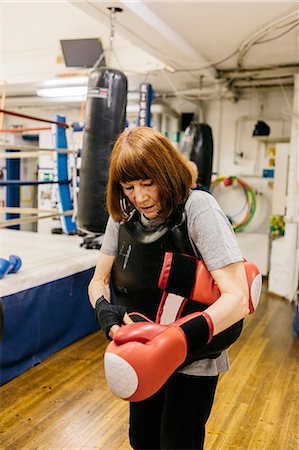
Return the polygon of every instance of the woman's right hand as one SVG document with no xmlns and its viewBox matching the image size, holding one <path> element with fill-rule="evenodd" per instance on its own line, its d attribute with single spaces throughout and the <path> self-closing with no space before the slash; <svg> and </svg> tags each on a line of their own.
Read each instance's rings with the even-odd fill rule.
<svg viewBox="0 0 299 450">
<path fill-rule="evenodd" d="M 126 307 L 120 305 L 116 305 L 112 304 L 105 299 L 102 295 L 96 302 L 95 308 L 96 310 L 96 316 L 101 329 L 102 329 L 108 340 L 110 336 L 111 340 L 114 334 L 121 325 L 130 323 L 134 322 L 130 318 L 126 312 Z"/>
</svg>

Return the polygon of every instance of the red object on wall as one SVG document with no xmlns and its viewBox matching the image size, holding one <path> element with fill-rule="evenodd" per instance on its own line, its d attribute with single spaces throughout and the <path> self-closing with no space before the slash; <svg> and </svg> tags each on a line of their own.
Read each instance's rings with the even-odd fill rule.
<svg viewBox="0 0 299 450">
<path fill-rule="evenodd" d="M 225 187 L 230 186 L 233 184 L 233 181 L 231 177 L 227 177 L 223 179 L 223 183 Z"/>
</svg>

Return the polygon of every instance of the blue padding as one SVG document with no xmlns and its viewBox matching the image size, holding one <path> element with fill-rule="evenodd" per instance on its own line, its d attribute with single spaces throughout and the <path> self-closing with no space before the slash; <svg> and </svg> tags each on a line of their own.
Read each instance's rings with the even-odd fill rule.
<svg viewBox="0 0 299 450">
<path fill-rule="evenodd" d="M 139 88 L 140 92 L 139 108 L 139 112 L 138 116 L 137 121 L 138 126 L 145 126 L 150 127 L 151 125 L 151 105 L 154 95 L 153 88 L 152 90 L 152 85 L 147 83 L 142 83 Z"/>
<path fill-rule="evenodd" d="M 59 184 L 58 190 L 59 192 L 59 197 L 62 211 L 65 212 L 73 209 L 73 207 L 70 190 L 69 186 L 65 184 L 60 184 L 60 180 L 66 180 L 68 177 L 68 158 L 67 154 L 57 153 L 57 177 Z M 61 127 L 56 126 L 56 147 L 61 149 L 67 148 L 66 129 Z M 77 228 L 76 223 L 72 221 L 72 216 L 62 216 L 61 219 L 62 226 L 65 233 L 70 234 L 75 233 Z M 58 122 L 65 123 L 66 121 L 65 116 L 56 115 L 56 119 Z"/>
<path fill-rule="evenodd" d="M 6 158 L 6 170 L 7 180 L 15 179 L 20 180 L 20 159 L 18 158 L 15 159 L 11 158 Z M 6 190 L 6 207 L 20 207 L 20 190 L 18 186 L 9 186 Z M 18 214 L 10 213 L 6 213 L 6 220 L 15 219 L 21 216 Z M 20 229 L 20 225 L 14 225 L 7 228 L 16 229 Z M 15 152 L 18 150 L 11 150 L 7 149 L 6 153 Z"/>
<path fill-rule="evenodd" d="M 68 345 L 99 329 L 93 309 L 88 301 L 87 287 L 93 273 L 94 268 L 36 287 L 11 295 L 2 298 L 4 313 L 4 329 L 3 340 L 0 347 L 0 360 L 1 366 L 0 384 L 4 384 L 42 361 L 47 357 Z"/>
</svg>

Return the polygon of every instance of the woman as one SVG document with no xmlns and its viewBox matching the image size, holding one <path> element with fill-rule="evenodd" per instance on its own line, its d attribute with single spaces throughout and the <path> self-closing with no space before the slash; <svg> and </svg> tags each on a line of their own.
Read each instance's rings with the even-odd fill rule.
<svg viewBox="0 0 299 450">
<path fill-rule="evenodd" d="M 90 302 L 96 309 L 100 326 L 112 340 L 120 325 L 133 323 L 127 312 L 137 311 L 154 320 L 161 294 L 156 286 L 165 250 L 194 255 L 202 258 L 221 292 L 219 299 L 205 310 L 209 315 L 214 325 L 213 334 L 217 335 L 238 322 L 248 314 L 248 288 L 242 256 L 238 247 L 231 225 L 215 200 L 207 191 L 191 190 L 192 178 L 188 165 L 182 156 L 164 135 L 153 129 L 140 127 L 125 130 L 116 141 L 111 157 L 107 190 L 107 207 L 110 215 L 95 272 L 89 287 Z M 211 410 L 219 374 L 229 369 L 228 353 L 224 351 L 219 355 L 208 357 L 202 353 L 198 360 L 178 370 L 156 394 L 144 401 L 130 403 L 130 442 L 133 449 L 202 449 L 204 444 L 205 426 Z M 193 306 L 188 305 L 182 315 L 190 314 Z M 114 304 L 110 304 L 112 283 Z"/>
</svg>

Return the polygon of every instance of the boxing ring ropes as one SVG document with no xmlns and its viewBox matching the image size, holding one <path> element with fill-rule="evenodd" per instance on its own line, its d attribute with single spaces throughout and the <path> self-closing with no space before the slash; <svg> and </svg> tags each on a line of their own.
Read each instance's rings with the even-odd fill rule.
<svg viewBox="0 0 299 450">
<path fill-rule="evenodd" d="M 68 155 L 76 156 L 79 152 L 67 148 L 66 129 L 75 126 L 66 124 L 64 116 L 57 115 L 55 120 L 51 120 L 11 111 L 0 108 L 0 113 L 30 119 L 55 125 L 56 148 L 51 149 L 45 148 L 35 148 L 29 145 L 14 145 L 0 141 L 0 160 L 19 160 L 25 158 L 37 158 L 41 155 L 52 154 L 57 154 L 57 180 L 53 181 L 41 181 L 37 180 L 31 181 L 14 180 L 10 179 L 0 181 L 0 186 L 8 188 L 27 185 L 58 184 L 58 191 L 60 207 L 61 211 L 57 210 L 44 210 L 36 208 L 31 208 L 13 207 L 9 206 L 1 208 L 1 212 L 9 214 L 27 214 L 31 217 L 13 218 L 0 221 L 0 228 L 4 228 L 12 226 L 35 222 L 42 219 L 61 217 L 63 231 L 70 235 L 76 231 L 75 214 L 76 216 L 76 174 L 73 172 L 72 182 L 74 194 L 72 202 L 69 185 L 70 181 L 68 178 Z M 0 133 L 32 131 L 38 130 L 51 129 L 51 127 L 37 127 L 34 128 L 0 129 Z M 73 200 L 74 202 L 75 208 L 73 208 Z"/>
<path fill-rule="evenodd" d="M 76 156 L 77 152 L 67 148 L 66 131 L 68 127 L 63 116 L 56 116 L 56 122 L 37 118 L 32 119 L 51 123 L 51 128 L 55 134 L 54 149 L 40 148 L 32 148 L 28 145 L 11 145 L 0 140 L 0 158 L 6 160 L 6 170 L 10 163 L 17 163 L 19 169 L 22 158 L 34 158 L 42 154 L 55 154 L 57 158 L 54 169 L 55 177 L 53 182 L 57 187 L 59 211 L 33 208 L 19 208 L 19 203 L 7 202 L 7 207 L 1 210 L 13 214 L 25 214 L 21 217 L 0 222 L 1 252 L 6 255 L 14 255 L 16 247 L 23 263 L 21 270 L 14 274 L 6 274 L 1 281 L 1 294 L 0 303 L 3 307 L 4 326 L 3 337 L 0 343 L 0 386 L 43 361 L 47 357 L 98 329 L 93 309 L 89 302 L 86 288 L 92 276 L 98 255 L 98 250 L 81 248 L 79 237 L 75 235 L 76 225 L 72 218 L 76 210 L 76 195 L 72 203 L 69 178 L 77 179 L 76 170 L 68 174 L 68 159 Z M 61 215 L 61 224 L 64 232 L 72 236 L 59 236 L 8 229 L 11 225 L 32 222 Z M 30 181 L 12 180 L 19 177 L 20 170 L 16 171 L 17 176 L 10 170 L 6 181 L 0 179 L 0 186 L 7 186 L 7 190 L 14 190 L 18 195 L 20 185 L 53 183 L 48 181 Z"/>
</svg>

